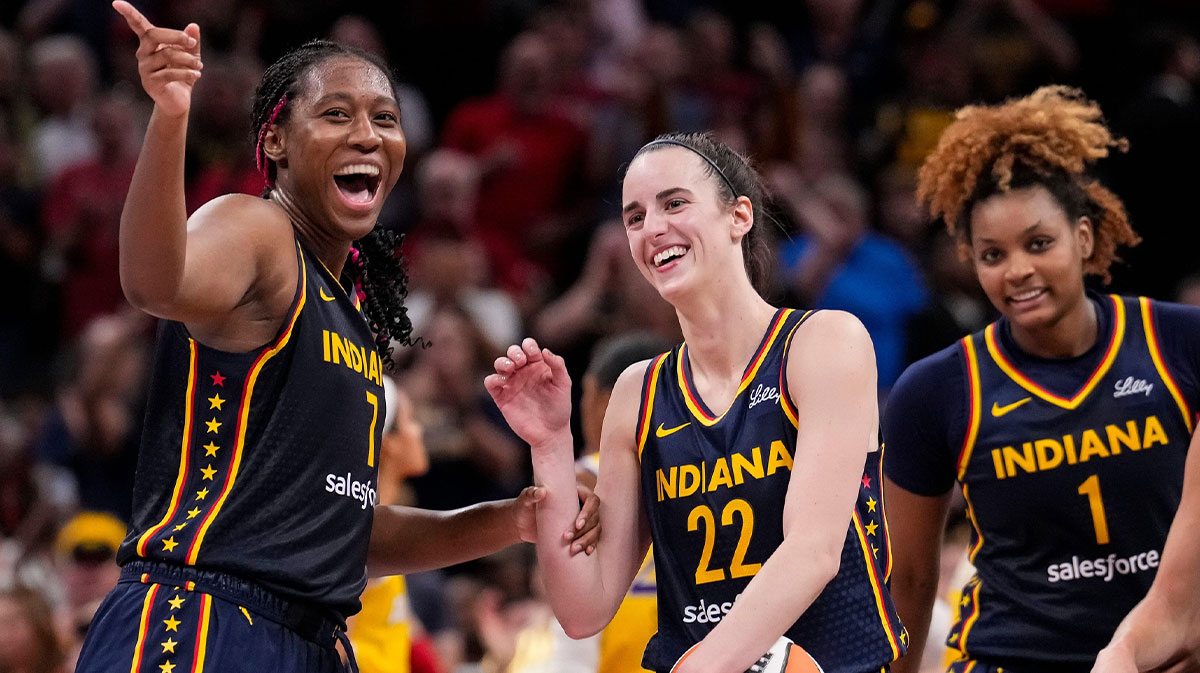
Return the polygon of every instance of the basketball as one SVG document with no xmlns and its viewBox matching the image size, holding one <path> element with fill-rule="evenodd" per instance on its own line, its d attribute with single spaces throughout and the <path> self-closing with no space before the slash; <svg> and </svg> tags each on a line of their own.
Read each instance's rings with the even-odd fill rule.
<svg viewBox="0 0 1200 673">
<path fill-rule="evenodd" d="M 786 637 L 781 637 L 757 662 L 748 669 L 746 673 L 824 673 L 820 665 L 809 653 Z"/>
</svg>

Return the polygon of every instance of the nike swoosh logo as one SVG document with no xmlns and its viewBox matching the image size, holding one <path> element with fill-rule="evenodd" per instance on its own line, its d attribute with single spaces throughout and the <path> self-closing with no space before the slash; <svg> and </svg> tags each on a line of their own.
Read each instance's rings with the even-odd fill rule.
<svg viewBox="0 0 1200 673">
<path fill-rule="evenodd" d="M 329 302 L 330 301 L 334 301 L 335 297 L 328 296 L 325 292 L 324 288 L 322 286 L 319 290 L 320 297 L 325 301 Z"/>
<path fill-rule="evenodd" d="M 996 402 L 994 402 L 992 407 L 991 412 L 994 417 L 1001 417 L 1030 401 L 1033 397 L 1029 396 L 1007 405 L 1001 406 Z"/>
<path fill-rule="evenodd" d="M 659 438 L 663 438 L 680 430 L 691 424 L 688 422 L 670 429 L 665 429 L 663 424 L 661 422 L 656 431 L 656 436 Z"/>
</svg>

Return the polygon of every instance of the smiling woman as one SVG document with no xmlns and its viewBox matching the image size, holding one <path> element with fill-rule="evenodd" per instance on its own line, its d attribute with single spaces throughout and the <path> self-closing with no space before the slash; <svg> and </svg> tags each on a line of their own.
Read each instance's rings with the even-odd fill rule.
<svg viewBox="0 0 1200 673">
<path fill-rule="evenodd" d="M 618 377 L 603 421 L 597 489 L 605 501 L 605 537 L 593 558 L 571 558 L 559 539 L 540 534 L 538 552 L 551 605 L 567 634 L 578 637 L 596 632 L 614 616 L 653 540 L 658 593 L 658 631 L 646 647 L 642 666 L 660 673 L 739 673 L 749 670 L 823 670 L 829 673 L 878 672 L 905 651 L 905 637 L 887 590 L 888 539 L 879 502 L 876 378 L 871 340 L 857 319 L 839 311 L 802 311 L 770 306 L 754 287 L 761 278 L 759 230 L 765 218 L 763 185 L 748 160 L 707 134 L 669 134 L 646 145 L 633 157 L 623 181 L 623 219 L 630 252 L 642 275 L 674 308 L 686 341 L 654 359 L 633 364 Z M 515 432 L 531 445 L 535 477 L 550 491 L 537 512 L 541 531 L 553 530 L 574 518 L 578 505 L 570 495 L 574 475 L 570 419 L 570 384 L 562 359 L 528 339 L 499 358 L 485 384 Z"/>
<path fill-rule="evenodd" d="M 255 158 L 269 185 L 262 198 L 229 194 L 207 203 L 188 218 L 184 205 L 184 155 L 192 86 L 201 73 L 199 26 L 190 24 L 183 31 L 156 27 L 127 2 L 113 3 L 139 38 L 138 61 L 143 86 L 155 104 L 121 219 L 119 261 L 123 288 L 132 304 L 162 318 L 135 483 L 131 528 L 117 555 L 123 578 L 99 609 L 80 656 L 79 672 L 201 670 L 342 670 L 334 640 L 351 650 L 343 632 L 346 618 L 357 611 L 368 571 L 398 573 L 465 561 L 533 536 L 533 506 L 541 492 L 529 488 L 517 499 L 440 513 L 378 504 L 377 471 L 385 407 L 383 383 L 393 341 L 409 344 L 411 329 L 403 303 L 406 283 L 392 238 L 376 220 L 402 169 L 406 149 L 393 79 L 384 63 L 333 42 L 313 41 L 291 51 L 266 70 L 255 98 L 253 128 Z M 594 516 L 589 518 L 582 546 L 594 543 Z"/>
<path fill-rule="evenodd" d="M 1092 163 L 1125 146 L 1104 124 L 1099 107 L 1074 89 L 1047 86 L 1022 99 L 961 109 L 920 171 L 919 192 L 934 217 L 942 217 L 1002 319 L 910 367 L 894 387 L 884 413 L 886 508 L 894 539 L 893 596 L 918 653 L 925 642 L 937 580 L 942 531 L 954 485 L 965 497 L 973 533 L 968 558 L 977 572 L 963 588 L 956 622 L 944 641 L 956 655 L 951 671 L 1087 671 L 1125 613 L 1148 591 L 1180 495 L 1184 462 L 1200 397 L 1200 310 L 1136 297 L 1104 296 L 1085 289 L 1085 275 L 1106 281 L 1119 247 L 1138 242 L 1119 199 L 1087 173 Z M 899 673 L 919 670 L 919 655 L 896 662 Z"/>
</svg>

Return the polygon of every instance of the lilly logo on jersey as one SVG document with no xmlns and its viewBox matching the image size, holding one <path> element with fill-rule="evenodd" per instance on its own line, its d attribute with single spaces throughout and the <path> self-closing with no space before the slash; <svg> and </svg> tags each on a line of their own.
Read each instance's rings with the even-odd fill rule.
<svg viewBox="0 0 1200 673">
<path fill-rule="evenodd" d="M 378 501 L 377 491 L 373 486 L 371 480 L 361 482 L 354 479 L 351 473 L 344 475 L 327 474 L 325 488 L 326 492 L 350 498 L 360 503 L 362 509 L 376 505 Z"/>
<path fill-rule="evenodd" d="M 760 403 L 772 401 L 778 403 L 779 397 L 779 390 L 775 387 L 771 387 L 760 384 L 751 392 L 747 409 L 751 409 Z"/>
<path fill-rule="evenodd" d="M 1143 379 L 1136 379 L 1132 376 L 1129 376 L 1124 379 L 1119 381 L 1114 384 L 1115 389 L 1113 395 L 1114 398 L 1119 398 L 1139 394 L 1149 395 L 1152 390 L 1154 385 Z"/>
</svg>

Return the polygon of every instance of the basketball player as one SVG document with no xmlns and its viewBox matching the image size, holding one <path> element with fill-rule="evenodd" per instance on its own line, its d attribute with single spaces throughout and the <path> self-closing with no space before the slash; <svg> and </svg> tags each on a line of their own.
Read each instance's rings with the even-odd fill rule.
<svg viewBox="0 0 1200 673">
<path fill-rule="evenodd" d="M 411 571 L 467 560 L 531 536 L 532 490 L 518 501 L 491 503 L 448 513 L 375 506 L 378 500 L 377 464 L 385 407 L 381 382 L 393 339 L 409 344 L 411 328 L 402 303 L 406 280 L 394 255 L 395 241 L 375 224 L 384 200 L 399 176 L 405 153 L 394 83 L 386 67 L 367 55 L 330 42 L 311 42 L 285 55 L 265 72 L 255 98 L 256 157 L 269 187 L 264 199 L 232 194 L 211 201 L 188 218 L 184 206 L 184 153 L 192 87 L 201 72 L 199 27 L 192 23 L 181 31 L 154 26 L 127 2 L 113 3 L 139 38 L 139 73 L 155 105 L 121 219 L 120 268 L 123 289 L 132 304 L 162 318 L 136 479 L 132 527 L 118 553 L 123 579 L 99 608 L 81 653 L 78 671 L 341 671 L 335 640 L 349 650 L 343 631 L 346 617 L 358 610 L 369 559 L 375 574 Z"/>
<path fill-rule="evenodd" d="M 658 587 L 658 631 L 646 649 L 642 666 L 653 671 L 742 673 L 785 634 L 829 673 L 878 671 L 904 652 L 902 632 L 884 584 L 888 558 L 878 487 L 876 380 L 871 341 L 859 321 L 842 312 L 808 313 L 770 306 L 756 290 L 763 189 L 748 161 L 707 134 L 672 134 L 645 145 L 633 158 L 623 182 L 623 216 L 631 253 L 642 274 L 676 310 L 686 342 L 670 352 L 629 367 L 616 382 L 604 423 L 597 490 L 605 504 L 605 538 L 591 558 L 571 557 L 557 536 L 539 535 L 538 550 L 552 607 L 569 636 L 587 636 L 600 630 L 615 614 L 652 540 Z M 528 339 L 507 351 L 485 383 L 513 429 L 531 445 L 536 480 L 549 491 L 538 508 L 539 530 L 569 525 L 575 516 L 569 382 L 562 359 Z"/>
<path fill-rule="evenodd" d="M 886 503 L 894 550 L 892 592 L 918 652 L 925 640 L 935 588 L 941 535 L 953 486 L 961 487 L 973 529 L 968 554 L 977 571 L 963 589 L 957 619 L 945 641 L 958 655 L 949 669 L 956 672 L 1087 671 L 1123 617 L 1147 591 L 1159 564 L 1168 527 L 1179 502 L 1185 458 L 1200 397 L 1200 310 L 1138 298 L 1095 294 L 1085 289 L 1085 275 L 1105 281 L 1119 247 L 1138 242 L 1119 199 L 1086 172 L 1092 162 L 1125 145 L 1103 123 L 1099 107 L 1073 88 L 1045 87 L 1022 99 L 961 109 L 921 168 L 918 192 L 934 216 L 943 218 L 1002 319 L 910 367 L 892 391 L 884 417 Z M 897 663 L 897 672 L 916 671 L 919 657 Z"/>
</svg>

